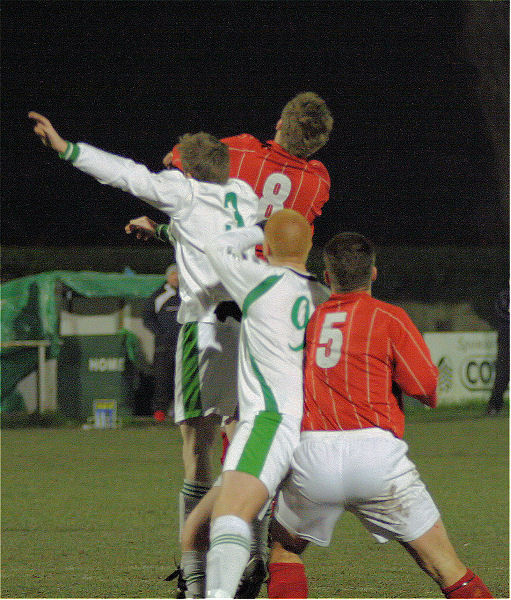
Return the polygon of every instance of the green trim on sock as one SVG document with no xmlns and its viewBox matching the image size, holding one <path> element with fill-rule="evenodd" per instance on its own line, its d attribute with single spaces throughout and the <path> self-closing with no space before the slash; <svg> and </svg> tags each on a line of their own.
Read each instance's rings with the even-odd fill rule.
<svg viewBox="0 0 511 600">
<path fill-rule="evenodd" d="M 190 483 L 185 480 L 182 487 L 180 491 L 181 494 L 190 498 L 200 499 L 210 490 L 210 486 L 203 485 L 199 485 L 192 483 Z"/>
<path fill-rule="evenodd" d="M 235 544 L 240 546 L 249 552 L 250 546 L 249 541 L 245 538 L 241 536 L 234 534 L 223 534 L 215 537 L 211 540 L 210 545 L 210 549 L 220 544 Z"/>
</svg>

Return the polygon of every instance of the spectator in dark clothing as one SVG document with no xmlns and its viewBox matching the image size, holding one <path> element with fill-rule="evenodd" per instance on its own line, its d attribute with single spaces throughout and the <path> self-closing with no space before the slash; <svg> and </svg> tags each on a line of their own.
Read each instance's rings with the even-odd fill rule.
<svg viewBox="0 0 511 600">
<path fill-rule="evenodd" d="M 158 421 L 163 421 L 168 413 L 173 410 L 175 362 L 176 347 L 180 325 L 177 321 L 177 312 L 179 308 L 180 300 L 178 292 L 179 285 L 177 269 L 175 263 L 166 270 L 166 283 L 155 291 L 146 303 L 143 318 L 144 325 L 155 334 L 155 348 L 153 364 L 155 382 L 152 411 L 154 418 Z"/>
<path fill-rule="evenodd" d="M 509 383 L 510 377 L 510 337 L 509 327 L 510 323 L 509 316 L 509 288 L 500 292 L 495 303 L 495 310 L 498 321 L 497 326 L 498 330 L 497 347 L 497 357 L 495 371 L 495 379 L 490 399 L 489 400 L 486 411 L 488 415 L 497 415 L 501 412 L 504 405 L 504 401 L 503 396 Z"/>
</svg>

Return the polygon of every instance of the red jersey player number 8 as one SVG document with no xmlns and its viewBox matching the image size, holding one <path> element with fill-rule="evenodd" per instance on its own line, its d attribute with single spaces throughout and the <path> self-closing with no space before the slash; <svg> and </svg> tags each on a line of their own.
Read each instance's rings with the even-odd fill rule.
<svg viewBox="0 0 511 600">
<path fill-rule="evenodd" d="M 263 214 L 265 219 L 268 219 L 274 211 L 280 210 L 284 208 L 284 203 L 288 197 L 291 191 L 291 179 L 282 173 L 272 173 L 266 178 L 263 188 L 260 203 L 261 214 Z"/>
<path fill-rule="evenodd" d="M 330 368 L 334 366 L 339 362 L 341 355 L 343 339 L 343 332 L 338 326 L 345 323 L 347 316 L 347 312 L 335 312 L 326 314 L 320 334 L 318 346 L 316 350 L 315 360 L 317 365 L 322 368 Z"/>
</svg>

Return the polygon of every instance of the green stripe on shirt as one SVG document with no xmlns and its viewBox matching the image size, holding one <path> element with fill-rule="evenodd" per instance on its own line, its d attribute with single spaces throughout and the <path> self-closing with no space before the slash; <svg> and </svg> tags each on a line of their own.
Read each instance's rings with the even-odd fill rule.
<svg viewBox="0 0 511 600">
<path fill-rule="evenodd" d="M 278 406 L 272 391 L 265 379 L 258 366 L 256 361 L 250 352 L 248 352 L 252 368 L 258 380 L 262 390 L 265 403 L 265 407 L 266 411 L 278 412 Z"/>
<path fill-rule="evenodd" d="M 284 274 L 279 275 L 274 275 L 269 277 L 264 280 L 253 289 L 249 292 L 244 301 L 242 310 L 243 316 L 246 316 L 249 306 L 260 297 L 270 289 L 282 278 Z"/>
</svg>

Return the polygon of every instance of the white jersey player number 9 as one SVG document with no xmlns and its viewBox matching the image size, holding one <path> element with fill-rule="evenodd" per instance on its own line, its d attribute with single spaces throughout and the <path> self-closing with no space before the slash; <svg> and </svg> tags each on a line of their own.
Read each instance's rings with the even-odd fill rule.
<svg viewBox="0 0 511 600">
<path fill-rule="evenodd" d="M 269 175 L 265 181 L 262 192 L 263 193 L 259 203 L 259 215 L 261 219 L 268 219 L 273 212 L 280 210 L 284 207 L 284 203 L 289 196 L 291 191 L 291 181 L 287 176 L 282 173 L 275 172 Z"/>
<path fill-rule="evenodd" d="M 346 321 L 347 316 L 347 312 L 335 312 L 333 313 L 327 313 L 324 320 L 315 357 L 316 363 L 320 368 L 330 368 L 336 365 L 340 360 L 343 341 L 343 332 L 337 327 Z"/>
</svg>

